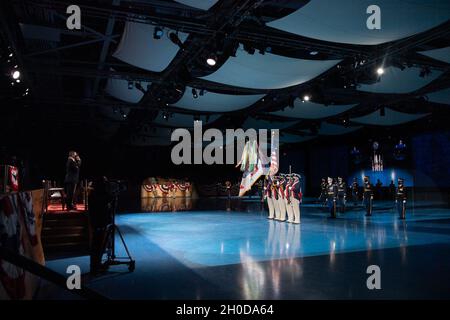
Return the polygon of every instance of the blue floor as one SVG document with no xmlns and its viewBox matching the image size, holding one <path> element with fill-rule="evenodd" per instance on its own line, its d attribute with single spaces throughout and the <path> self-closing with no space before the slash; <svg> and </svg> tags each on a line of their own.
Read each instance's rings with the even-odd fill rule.
<svg viewBox="0 0 450 320">
<path fill-rule="evenodd" d="M 362 299 L 450 298 L 450 209 L 438 204 L 428 203 L 416 203 L 414 208 L 409 209 L 407 222 L 399 220 L 388 202 L 377 203 L 374 216 L 370 218 L 365 217 L 362 208 L 350 206 L 350 210 L 336 220 L 328 219 L 326 211 L 318 204 L 306 204 L 302 209 L 302 224 L 295 225 L 268 220 L 257 199 L 245 202 L 225 210 L 221 210 L 222 203 L 216 203 L 217 210 L 200 209 L 196 211 L 163 213 L 130 213 L 118 215 L 116 221 L 136 262 L 136 270 L 129 274 L 125 266 L 114 267 L 106 274 L 95 278 L 85 274 L 84 282 L 107 297 L 125 299 Z M 78 264 L 87 274 L 89 267 L 89 257 L 72 258 L 48 261 L 47 266 L 63 274 L 69 264 Z M 369 291 L 366 286 L 366 267 L 372 264 L 380 265 L 381 270 L 382 290 Z M 119 247 L 120 256 L 125 252 Z"/>
</svg>

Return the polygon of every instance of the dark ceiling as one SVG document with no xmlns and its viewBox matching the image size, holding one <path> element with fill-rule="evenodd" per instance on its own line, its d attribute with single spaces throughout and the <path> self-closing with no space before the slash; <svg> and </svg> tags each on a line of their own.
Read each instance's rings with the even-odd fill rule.
<svg viewBox="0 0 450 320">
<path fill-rule="evenodd" d="M 430 112 L 433 125 L 445 127 L 450 113 L 450 108 L 428 101 L 424 98 L 428 92 L 450 87 L 450 69 L 448 64 L 417 54 L 421 51 L 450 46 L 450 21 L 428 31 L 401 40 L 373 46 L 339 44 L 306 38 L 268 27 L 265 23 L 285 16 L 304 6 L 310 1 L 277 1 L 221 0 L 206 12 L 171 1 L 121 1 L 117 0 L 77 1 L 82 11 L 82 30 L 72 32 L 66 28 L 66 8 L 74 1 L 30 0 L 1 0 L 1 61 L 5 76 L 1 79 L 0 94 L 2 105 L 1 115 L 4 121 L 0 134 L 12 131 L 19 121 L 26 121 L 27 128 L 34 130 L 44 127 L 53 132 L 69 128 L 85 132 L 87 136 L 97 134 L 98 126 L 107 126 L 118 121 L 99 112 L 99 107 L 119 110 L 126 107 L 132 109 L 126 118 L 121 120 L 114 137 L 126 142 L 145 123 L 150 123 L 158 111 L 194 114 L 209 114 L 207 110 L 199 112 L 170 106 L 180 98 L 176 88 L 189 86 L 213 92 L 235 94 L 265 93 L 265 97 L 244 110 L 222 114 L 214 125 L 222 128 L 237 127 L 249 116 L 271 120 L 287 121 L 284 117 L 268 116 L 267 111 L 281 110 L 306 92 L 311 93 L 315 102 L 327 105 L 352 103 L 359 106 L 325 121 L 348 125 L 348 118 L 367 114 L 385 105 L 395 110 L 411 113 Z M 311 59 L 310 51 L 319 52 L 313 59 L 342 59 L 341 63 L 313 80 L 296 86 L 273 90 L 262 90 L 236 87 L 198 79 L 218 69 L 236 49 L 239 43 L 258 52 L 270 47 L 272 53 L 289 57 Z M 114 58 L 112 54 L 117 47 L 126 21 L 136 21 L 187 32 L 189 36 L 176 56 L 165 70 L 159 73 L 139 69 Z M 376 79 L 373 71 L 382 61 L 386 66 L 412 67 L 443 71 L 443 75 L 425 87 L 409 94 L 379 94 L 356 91 L 356 83 L 373 83 Z M 105 92 L 106 81 L 111 78 L 136 82 L 149 81 L 153 84 L 148 88 L 142 88 L 145 97 L 136 105 L 117 100 Z M 317 120 L 303 120 L 285 131 L 293 134 L 316 135 Z M 12 85 L 9 72 L 12 65 L 19 65 L 23 74 L 21 83 Z M 203 63 L 205 56 L 212 52 L 220 52 L 217 65 L 213 71 Z M 21 25 L 26 25 L 28 33 L 40 35 L 24 37 Z M 360 60 L 365 62 L 363 67 L 354 67 Z"/>
</svg>

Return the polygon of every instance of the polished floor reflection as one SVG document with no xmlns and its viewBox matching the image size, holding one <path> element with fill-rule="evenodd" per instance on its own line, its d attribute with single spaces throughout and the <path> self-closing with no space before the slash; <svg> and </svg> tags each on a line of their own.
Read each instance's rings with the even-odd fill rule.
<svg viewBox="0 0 450 320">
<path fill-rule="evenodd" d="M 98 278 L 85 277 L 88 285 L 113 298 L 190 299 L 228 298 L 237 299 L 349 299 L 394 298 L 450 298 L 450 209 L 430 203 L 417 204 L 409 213 L 408 221 L 400 221 L 388 203 L 379 205 L 373 217 L 366 219 L 361 208 L 353 208 L 336 220 L 328 219 L 325 211 L 317 205 L 305 205 L 302 211 L 302 224 L 296 225 L 267 220 L 257 200 L 248 200 L 247 205 L 221 210 L 203 210 L 184 212 L 156 213 L 132 213 L 119 215 L 116 220 L 137 263 L 135 273 L 127 273 L 126 268 L 115 267 L 107 274 Z M 366 267 L 372 264 L 380 265 L 381 270 L 382 290 L 369 291 L 366 286 Z M 78 263 L 84 270 L 88 271 L 88 257 L 73 258 L 49 261 L 47 265 L 62 273 L 68 264 Z"/>
</svg>

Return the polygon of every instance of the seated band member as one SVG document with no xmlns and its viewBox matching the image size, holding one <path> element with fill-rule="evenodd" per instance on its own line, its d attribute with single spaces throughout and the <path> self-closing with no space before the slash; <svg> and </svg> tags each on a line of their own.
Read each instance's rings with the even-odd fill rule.
<svg viewBox="0 0 450 320">
<path fill-rule="evenodd" d="M 357 181 L 357 180 L 356 176 L 353 180 L 352 185 L 352 195 L 354 206 L 356 206 L 359 199 L 359 185 Z"/>
<path fill-rule="evenodd" d="M 66 173 L 64 181 L 64 186 L 66 197 L 66 206 L 67 210 L 72 210 L 76 209 L 76 204 L 74 200 L 75 193 L 76 189 L 79 179 L 79 175 L 81 163 L 81 160 L 78 154 L 74 151 L 70 151 L 66 165 Z"/>
<path fill-rule="evenodd" d="M 291 223 L 294 221 L 294 217 L 292 203 L 291 194 L 290 189 L 291 191 L 291 186 L 293 182 L 293 178 L 291 174 L 290 174 L 286 176 L 286 177 L 284 185 L 284 191 L 285 199 L 284 197 L 285 202 L 286 210 L 288 218 L 287 222 Z"/>
<path fill-rule="evenodd" d="M 340 212 L 343 213 L 345 212 L 346 200 L 346 192 L 347 192 L 346 188 L 346 184 L 343 180 L 342 177 L 338 177 L 337 187 L 338 197 L 338 204 Z"/>
<path fill-rule="evenodd" d="M 396 200 L 395 200 L 398 213 L 399 213 L 399 218 L 403 220 L 406 218 L 406 189 L 404 186 L 404 180 L 401 178 L 398 179 L 398 184 L 396 192 Z"/>
<path fill-rule="evenodd" d="M 279 214 L 279 221 L 285 221 L 286 219 L 286 210 L 284 189 L 283 186 L 285 182 L 285 178 L 284 177 L 280 175 L 279 179 L 277 182 L 278 196 Z"/>
<path fill-rule="evenodd" d="M 290 198 L 292 210 L 294 217 L 293 223 L 296 224 L 300 224 L 300 204 L 302 200 L 302 194 L 300 180 L 300 175 L 296 174 L 293 174 L 293 182 L 290 187 Z"/>
<path fill-rule="evenodd" d="M 266 177 L 265 183 L 264 186 L 264 198 L 266 199 L 269 211 L 268 219 L 274 219 L 275 217 L 275 213 L 274 206 L 272 198 L 272 180 L 270 177 Z"/>
<path fill-rule="evenodd" d="M 363 202 L 366 209 L 366 216 L 370 216 L 372 215 L 373 203 L 373 188 L 371 184 L 368 176 L 364 176 L 363 197 Z"/>
<path fill-rule="evenodd" d="M 332 218 L 336 218 L 336 204 L 337 192 L 337 188 L 336 184 L 333 183 L 333 178 L 329 177 L 328 177 L 327 181 L 326 190 L 326 195 L 327 205 L 330 213 L 330 217 Z"/>
</svg>

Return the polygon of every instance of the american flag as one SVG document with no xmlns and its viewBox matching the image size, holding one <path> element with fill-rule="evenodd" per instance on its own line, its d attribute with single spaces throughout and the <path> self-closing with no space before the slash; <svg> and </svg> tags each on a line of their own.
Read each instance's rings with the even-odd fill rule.
<svg viewBox="0 0 450 320">
<path fill-rule="evenodd" d="M 278 165 L 277 152 L 278 154 L 277 149 L 273 148 L 271 148 L 271 161 L 270 165 L 269 174 L 270 176 L 274 176 L 278 171 L 279 167 Z"/>
</svg>

